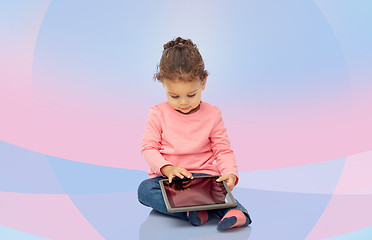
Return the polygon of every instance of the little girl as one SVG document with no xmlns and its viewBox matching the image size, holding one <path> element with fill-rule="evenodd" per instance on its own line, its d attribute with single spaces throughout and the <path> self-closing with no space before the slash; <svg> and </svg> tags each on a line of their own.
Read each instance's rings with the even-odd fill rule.
<svg viewBox="0 0 372 240">
<path fill-rule="evenodd" d="M 201 101 L 201 93 L 205 89 L 208 73 L 204 68 L 204 63 L 197 47 L 190 39 L 186 40 L 179 37 L 164 44 L 164 50 L 154 78 L 161 82 L 165 90 L 168 101 L 155 105 L 150 109 L 142 144 L 142 154 L 150 167 L 149 178 L 141 183 L 138 190 L 138 199 L 143 205 L 148 206 L 162 213 L 187 220 L 193 225 L 198 226 L 203 224 L 214 215 L 220 218 L 217 229 L 224 230 L 236 227 L 244 227 L 250 224 L 251 220 L 246 209 L 238 202 L 236 208 L 182 213 L 171 213 L 167 211 L 158 181 L 167 177 L 170 183 L 174 177 L 191 178 L 205 174 L 216 175 L 222 175 L 216 181 L 226 181 L 231 191 L 238 182 L 238 172 L 234 154 L 230 147 L 230 143 L 224 125 L 219 108 Z"/>
</svg>

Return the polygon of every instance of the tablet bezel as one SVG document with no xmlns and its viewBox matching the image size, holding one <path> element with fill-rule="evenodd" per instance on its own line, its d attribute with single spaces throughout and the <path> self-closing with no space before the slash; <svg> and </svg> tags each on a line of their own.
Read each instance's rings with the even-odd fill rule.
<svg viewBox="0 0 372 240">
<path fill-rule="evenodd" d="M 165 204 L 168 211 L 168 212 L 173 213 L 181 212 L 194 211 L 209 210 L 225 208 L 230 208 L 234 207 L 238 204 L 237 203 L 230 190 L 228 186 L 227 185 L 226 181 L 222 181 L 224 187 L 225 187 L 227 194 L 232 201 L 231 203 L 214 204 L 183 207 L 172 208 L 169 202 L 167 194 L 165 189 L 164 182 L 169 182 L 169 179 L 163 179 L 159 181 L 159 182 Z M 220 175 L 204 175 L 200 176 L 195 176 L 193 177 L 194 179 L 199 178 L 213 178 L 220 177 Z"/>
</svg>

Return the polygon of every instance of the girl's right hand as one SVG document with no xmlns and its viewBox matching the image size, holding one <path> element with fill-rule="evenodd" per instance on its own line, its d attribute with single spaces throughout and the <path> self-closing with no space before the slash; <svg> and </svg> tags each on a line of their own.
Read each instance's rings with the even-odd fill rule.
<svg viewBox="0 0 372 240">
<path fill-rule="evenodd" d="M 192 174 L 185 169 L 181 167 L 177 166 L 169 165 L 165 165 L 167 166 L 162 167 L 160 171 L 161 171 L 163 175 L 167 176 L 169 180 L 169 183 L 171 183 L 173 178 L 178 177 L 182 179 L 185 177 L 188 178 L 193 179 L 193 178 Z"/>
</svg>

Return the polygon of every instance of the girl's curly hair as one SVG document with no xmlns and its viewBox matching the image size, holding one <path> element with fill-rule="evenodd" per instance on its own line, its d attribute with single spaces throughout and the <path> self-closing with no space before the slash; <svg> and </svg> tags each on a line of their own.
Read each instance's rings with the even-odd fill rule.
<svg viewBox="0 0 372 240">
<path fill-rule="evenodd" d="M 185 39 L 178 37 L 175 39 L 170 41 L 163 45 L 164 48 L 160 62 L 157 66 L 157 71 L 154 75 L 154 79 L 162 82 L 165 80 L 174 80 L 191 81 L 197 79 L 204 81 L 208 75 L 208 71 L 204 69 L 204 62 L 200 53 L 196 45 L 189 39 Z"/>
</svg>

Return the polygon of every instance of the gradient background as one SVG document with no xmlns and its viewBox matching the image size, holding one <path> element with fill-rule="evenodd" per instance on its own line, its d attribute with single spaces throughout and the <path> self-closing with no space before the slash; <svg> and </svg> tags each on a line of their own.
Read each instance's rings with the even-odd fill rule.
<svg viewBox="0 0 372 240">
<path fill-rule="evenodd" d="M 220 107 L 239 166 L 240 182 L 234 193 L 252 215 L 253 222 L 248 234 L 236 231 L 229 239 L 372 239 L 372 13 L 372 2 L 368 0 L 307 0 L 187 1 L 55 1 L 46 0 L 24 1 L 1 0 L 0 8 L 0 239 L 120 239 L 146 239 L 153 219 L 161 218 L 136 201 L 136 186 L 147 177 L 147 166 L 140 153 L 140 146 L 148 111 L 151 106 L 166 100 L 161 84 L 152 80 L 165 43 L 178 36 L 192 39 L 198 46 L 210 75 L 202 99 Z M 222 234 L 193 227 L 192 235 L 182 235 L 181 239 L 217 239 Z M 156 225 L 158 231 L 172 231 L 163 225 Z M 188 225 L 178 231 L 191 231 Z"/>
</svg>

